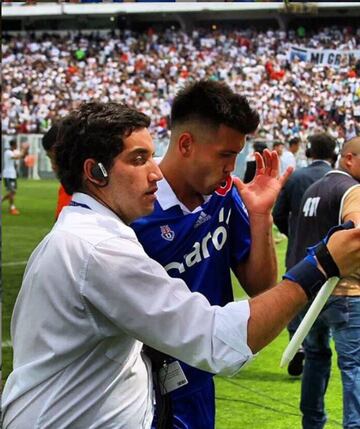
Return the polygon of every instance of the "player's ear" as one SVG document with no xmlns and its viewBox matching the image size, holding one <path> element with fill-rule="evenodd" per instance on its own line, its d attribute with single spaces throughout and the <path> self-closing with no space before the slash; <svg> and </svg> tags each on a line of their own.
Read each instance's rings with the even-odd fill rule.
<svg viewBox="0 0 360 429">
<path fill-rule="evenodd" d="M 178 139 L 178 147 L 181 154 L 185 157 L 189 157 L 192 151 L 193 147 L 193 138 L 190 132 L 183 132 L 185 133 L 181 133 Z"/>
</svg>

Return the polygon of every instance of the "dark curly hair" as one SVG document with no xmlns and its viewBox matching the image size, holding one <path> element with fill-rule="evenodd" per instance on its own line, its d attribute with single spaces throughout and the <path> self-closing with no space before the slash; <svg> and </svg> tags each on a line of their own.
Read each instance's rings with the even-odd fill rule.
<svg viewBox="0 0 360 429">
<path fill-rule="evenodd" d="M 59 129 L 59 123 L 55 123 L 44 135 L 42 139 L 42 145 L 45 151 L 50 151 L 54 146 L 56 142 L 57 136 Z"/>
<path fill-rule="evenodd" d="M 83 167 L 85 159 L 92 158 L 103 164 L 106 169 L 110 171 L 114 159 L 123 149 L 123 138 L 128 136 L 135 130 L 146 128 L 151 124 L 148 116 L 123 104 L 91 102 L 82 104 L 79 109 L 72 112 L 61 121 L 55 145 L 55 161 L 58 168 L 58 176 L 67 193 L 72 194 L 83 189 Z"/>
<path fill-rule="evenodd" d="M 190 121 L 198 121 L 207 123 L 211 126 L 217 127 L 224 125 L 236 130 L 243 134 L 248 134 L 255 131 L 259 123 L 259 116 L 257 112 L 250 107 L 246 97 L 240 95 L 233 92 L 229 86 L 224 83 L 210 80 L 200 80 L 187 86 L 178 92 L 173 101 L 171 112 L 171 127 Z"/>
</svg>

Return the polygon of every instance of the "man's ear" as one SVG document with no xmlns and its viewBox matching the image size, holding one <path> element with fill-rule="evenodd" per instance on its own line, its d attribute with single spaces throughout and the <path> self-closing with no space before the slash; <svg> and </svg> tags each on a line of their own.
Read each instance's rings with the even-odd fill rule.
<svg viewBox="0 0 360 429">
<path fill-rule="evenodd" d="M 192 134 L 189 132 L 183 132 L 185 133 L 181 133 L 178 139 L 178 146 L 179 150 L 183 157 L 189 157 L 191 154 L 193 149 L 194 143 Z"/>
<path fill-rule="evenodd" d="M 347 170 L 350 168 L 351 168 L 352 162 L 352 155 L 351 153 L 347 153 L 342 157 L 343 165 Z"/>
<path fill-rule="evenodd" d="M 104 178 L 101 178 L 97 176 L 94 172 L 97 166 L 97 162 L 95 159 L 89 158 L 84 161 L 83 168 L 84 178 L 92 183 L 97 186 L 103 185 L 104 181 Z"/>
</svg>

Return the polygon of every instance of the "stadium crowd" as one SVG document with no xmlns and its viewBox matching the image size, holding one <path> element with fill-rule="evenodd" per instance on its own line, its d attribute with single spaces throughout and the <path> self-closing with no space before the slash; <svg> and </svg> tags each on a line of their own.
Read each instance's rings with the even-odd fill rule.
<svg viewBox="0 0 360 429">
<path fill-rule="evenodd" d="M 289 60 L 288 53 L 291 46 L 321 49 L 355 50 L 360 48 L 360 29 L 333 27 L 318 29 L 311 33 L 301 27 L 287 32 L 276 30 L 260 31 L 252 28 L 233 30 L 227 29 L 195 30 L 190 34 L 174 28 L 161 31 L 150 29 L 146 32 L 138 33 L 129 30 L 85 35 L 81 33 L 57 34 L 4 35 L 2 47 L 3 63 L 3 79 L 2 130 L 4 134 L 45 132 L 58 117 L 62 117 L 82 102 L 90 100 L 124 102 L 141 110 L 152 118 L 152 131 L 157 139 L 168 138 L 170 107 L 175 94 L 188 80 L 206 78 L 226 81 L 235 91 L 247 96 L 253 107 L 260 112 L 262 124 L 257 134 L 267 140 L 287 140 L 296 135 L 303 139 L 318 129 L 329 132 L 334 137 L 346 140 L 359 133 L 360 105 L 360 61 L 342 62 L 338 68 L 312 64 L 297 59 Z"/>
</svg>

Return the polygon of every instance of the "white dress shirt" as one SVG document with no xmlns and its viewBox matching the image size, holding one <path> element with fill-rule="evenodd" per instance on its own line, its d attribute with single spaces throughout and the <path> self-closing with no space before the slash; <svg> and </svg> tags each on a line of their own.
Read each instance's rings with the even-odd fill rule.
<svg viewBox="0 0 360 429">
<path fill-rule="evenodd" d="M 247 324 L 249 316 L 249 306 L 247 301 L 232 303 L 223 308 L 210 305 L 203 295 L 190 292 L 182 280 L 169 277 L 163 267 L 147 256 L 132 229 L 123 223 L 113 212 L 87 195 L 78 193 L 73 196 L 73 200 L 89 207 L 71 206 L 63 209 L 56 224 L 31 255 L 14 309 L 11 327 L 14 350 L 14 369 L 7 380 L 3 394 L 4 429 L 39 429 L 150 428 L 153 414 L 152 382 L 149 362 L 141 352 L 143 343 L 200 368 L 215 373 L 234 374 L 253 356 L 247 344 Z"/>
</svg>

